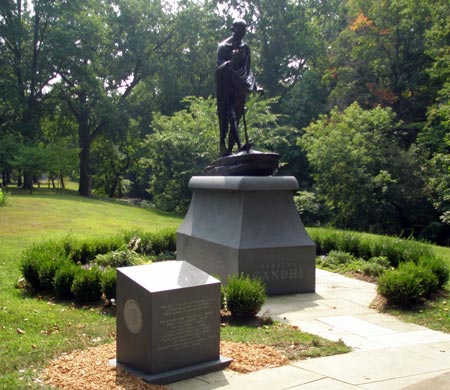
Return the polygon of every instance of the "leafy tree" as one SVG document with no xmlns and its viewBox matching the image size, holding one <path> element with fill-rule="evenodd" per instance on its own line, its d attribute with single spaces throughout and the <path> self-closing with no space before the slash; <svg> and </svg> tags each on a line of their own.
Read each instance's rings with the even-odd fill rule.
<svg viewBox="0 0 450 390">
<path fill-rule="evenodd" d="M 427 107 L 427 122 L 425 127 L 419 136 L 418 142 L 431 156 L 437 153 L 446 153 L 450 152 L 448 145 L 445 139 L 448 135 L 450 126 L 450 3 L 443 1 L 438 1 L 431 8 L 432 27 L 427 31 L 426 38 L 426 52 L 433 60 L 432 66 L 428 69 L 432 79 L 440 88 L 436 101 Z"/>
<path fill-rule="evenodd" d="M 10 182 L 10 176 L 13 166 L 14 158 L 20 145 L 15 137 L 9 134 L 7 134 L 0 137 L 0 170 L 2 170 L 2 185 L 7 186 Z"/>
<path fill-rule="evenodd" d="M 433 223 L 433 230 L 429 233 L 430 239 L 441 244 L 448 245 L 450 244 L 449 236 L 450 230 L 450 154 L 438 153 L 429 161 L 429 165 L 431 173 L 429 183 L 433 198 L 433 205 L 439 214 L 439 222 Z M 448 137 L 446 143 L 449 148 L 450 146 L 450 137 Z"/>
<path fill-rule="evenodd" d="M 155 130 L 154 134 L 148 135 L 143 145 L 146 157 L 141 159 L 140 165 L 151 171 L 151 175 L 149 191 L 156 207 L 165 210 L 182 212 L 186 210 L 190 199 L 187 183 L 192 176 L 201 174 L 203 169 L 212 161 L 217 153 L 214 130 L 216 126 L 216 103 L 212 98 L 205 99 L 199 98 L 187 98 L 188 107 L 184 110 L 178 111 L 171 117 L 155 114 L 152 125 Z"/>
<path fill-rule="evenodd" d="M 431 64 L 431 59 L 425 52 L 425 33 L 431 26 L 430 10 L 427 3 L 422 0 L 393 0 L 389 1 L 367 0 L 349 0 L 348 5 L 349 23 L 332 46 L 332 57 L 327 79 L 332 87 L 331 102 L 343 109 L 356 100 L 365 108 L 372 108 L 379 105 L 392 107 L 397 116 L 404 122 L 401 129 L 406 147 L 412 143 L 425 120 L 426 107 L 435 99 L 437 88 L 430 80 L 427 70 Z"/>
<path fill-rule="evenodd" d="M 184 101 L 188 108 L 177 112 L 172 117 L 155 114 L 152 125 L 155 132 L 147 136 L 143 144 L 142 158 L 139 163 L 145 172 L 151 172 L 149 192 L 156 207 L 165 210 L 183 212 L 187 209 L 190 199 L 190 192 L 187 185 L 192 176 L 202 174 L 203 169 L 219 156 L 218 130 L 215 98 L 206 98 L 188 97 Z M 260 100 L 253 96 L 248 102 L 247 122 L 249 131 L 249 136 L 255 140 L 258 149 L 269 150 L 285 142 L 284 135 L 285 129 L 279 129 L 276 125 L 277 116 L 270 112 L 270 105 L 274 100 Z"/>
<path fill-rule="evenodd" d="M 125 101 L 139 83 L 145 78 L 154 74 L 159 63 L 159 53 L 166 42 L 171 39 L 171 33 L 160 3 L 141 0 L 129 1 L 101 1 L 74 1 L 67 5 L 72 8 L 67 14 L 66 25 L 58 31 L 58 57 L 64 62 L 59 73 L 61 81 L 56 87 L 78 124 L 78 137 L 80 152 L 80 181 L 79 194 L 90 197 L 92 189 L 90 160 L 91 156 L 90 151 L 94 141 L 102 134 L 119 134 L 124 132 L 128 123 Z"/>
<path fill-rule="evenodd" d="M 163 55 L 160 60 L 162 65 L 158 73 L 157 79 L 152 78 L 145 80 L 150 88 L 154 88 L 156 83 L 158 91 L 159 111 L 165 115 L 170 115 L 183 108 L 183 99 L 187 96 L 207 97 L 215 91 L 215 70 L 217 43 L 224 38 L 221 31 L 224 21 L 215 11 L 215 1 L 208 0 L 200 3 L 194 2 L 178 2 L 177 8 L 173 13 L 172 39 L 166 44 Z"/>
<path fill-rule="evenodd" d="M 427 195 L 424 191 L 425 185 L 419 155 L 412 149 L 405 151 L 390 136 L 397 125 L 392 110 L 378 107 L 371 110 L 364 110 L 355 102 L 342 113 L 335 109 L 327 116 L 322 116 L 308 127 L 300 141 L 301 146 L 305 149 L 312 168 L 316 187 L 319 198 L 324 200 L 333 213 L 332 222 L 336 226 L 361 230 L 373 230 L 387 233 L 416 232 L 429 223 L 423 219 L 423 215 L 429 215 L 429 206 L 426 199 Z"/>
<path fill-rule="evenodd" d="M 14 107 L 14 115 L 9 114 L 6 110 L 6 115 L 10 121 L 8 128 L 9 133 L 14 132 L 19 140 L 30 147 L 29 151 L 33 150 L 31 145 L 39 140 L 41 134 L 39 126 L 40 108 L 45 95 L 45 90 L 55 75 L 58 63 L 52 61 L 53 48 L 51 44 L 53 31 L 59 22 L 59 10 L 64 1 L 37 0 L 31 1 L 17 1 L 5 0 L 0 3 L 0 63 L 1 73 L 4 78 L 1 83 L 7 86 L 6 93 L 3 97 L 2 107 Z M 24 171 L 24 188 L 31 189 L 33 185 L 31 171 Z"/>
</svg>

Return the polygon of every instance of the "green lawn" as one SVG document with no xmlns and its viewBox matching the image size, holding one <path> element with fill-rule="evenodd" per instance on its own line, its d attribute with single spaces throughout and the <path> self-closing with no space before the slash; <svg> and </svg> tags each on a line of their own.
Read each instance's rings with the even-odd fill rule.
<svg viewBox="0 0 450 390">
<path fill-rule="evenodd" d="M 51 358 L 63 352 L 115 340 L 115 317 L 102 307 L 76 307 L 70 302 L 54 302 L 48 297 L 27 296 L 21 288 L 16 287 L 20 276 L 18 261 L 23 249 L 42 240 L 62 238 L 70 234 L 79 237 L 110 236 L 125 230 L 138 229 L 145 231 L 153 231 L 178 227 L 182 220 L 180 216 L 103 200 L 83 198 L 68 190 L 61 194 L 42 188 L 31 194 L 15 190 L 4 207 L 0 207 L 0 389 L 44 388 L 33 382 L 43 365 Z M 419 323 L 440 330 L 450 332 L 450 320 L 446 296 L 431 305 L 414 312 L 391 311 L 405 320 Z M 301 338 L 290 329 L 283 329 L 282 338 L 312 345 L 308 352 L 313 356 L 345 352 L 344 345 L 327 345 L 315 339 Z M 256 332 L 265 332 L 265 328 L 255 331 L 244 328 L 236 329 L 229 327 L 223 330 L 225 339 L 236 340 L 242 337 L 251 342 L 251 337 L 263 338 L 268 336 Z M 450 265 L 450 248 L 433 247 L 437 254 Z M 283 342 L 274 338 L 268 343 L 283 349 Z M 275 325 L 269 329 L 271 337 L 276 336 L 272 330 L 279 326 Z"/>
<path fill-rule="evenodd" d="M 109 235 L 136 228 L 147 231 L 153 231 L 178 227 L 182 220 L 180 216 L 100 200 L 86 199 L 70 193 L 58 194 L 42 189 L 33 194 L 16 192 L 9 196 L 6 206 L 0 208 L 0 389 L 13 389 L 28 388 L 38 369 L 37 365 L 41 364 L 61 352 L 105 342 L 114 338 L 115 330 L 115 318 L 109 315 L 100 308 L 75 308 L 69 303 L 55 303 L 44 297 L 37 298 L 25 296 L 22 289 L 14 288 L 20 276 L 18 260 L 23 249 L 40 240 L 63 237 L 70 234 L 82 237 Z"/>
</svg>

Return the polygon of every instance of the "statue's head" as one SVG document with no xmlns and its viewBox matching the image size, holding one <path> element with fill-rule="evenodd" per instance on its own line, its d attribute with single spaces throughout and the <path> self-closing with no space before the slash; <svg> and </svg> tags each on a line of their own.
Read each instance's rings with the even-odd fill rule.
<svg viewBox="0 0 450 390">
<path fill-rule="evenodd" d="M 246 28 L 247 26 L 246 22 L 242 19 L 235 19 L 233 22 L 232 27 L 232 31 L 234 36 L 239 40 L 241 40 L 244 36 L 246 32 Z"/>
</svg>

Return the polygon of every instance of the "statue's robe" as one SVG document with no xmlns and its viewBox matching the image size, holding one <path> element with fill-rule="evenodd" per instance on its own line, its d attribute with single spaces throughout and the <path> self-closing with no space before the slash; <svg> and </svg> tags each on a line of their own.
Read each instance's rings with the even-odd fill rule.
<svg viewBox="0 0 450 390">
<path fill-rule="evenodd" d="M 233 47 L 232 36 L 219 44 L 217 54 L 216 80 L 217 92 L 217 109 L 219 121 L 220 135 L 220 139 L 221 145 L 224 145 L 230 123 L 235 122 L 235 128 L 231 127 L 228 151 L 231 152 L 230 148 L 236 141 L 239 145 L 239 140 L 237 132 L 237 126 L 244 112 L 245 100 L 245 96 L 249 93 L 256 90 L 256 80 L 250 68 L 250 50 L 248 45 L 243 40 L 238 47 Z M 226 63 L 231 60 L 231 64 Z"/>
</svg>

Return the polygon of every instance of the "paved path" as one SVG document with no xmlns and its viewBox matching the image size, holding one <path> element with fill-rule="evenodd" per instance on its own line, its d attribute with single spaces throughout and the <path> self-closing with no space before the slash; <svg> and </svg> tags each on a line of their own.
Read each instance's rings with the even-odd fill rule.
<svg viewBox="0 0 450 390">
<path fill-rule="evenodd" d="M 316 293 L 271 297 L 267 301 L 262 310 L 268 312 L 274 319 L 299 326 L 301 330 L 335 341 L 342 339 L 347 345 L 352 347 L 355 351 L 345 354 L 294 362 L 287 366 L 264 370 L 248 374 L 238 374 L 231 371 L 220 371 L 175 383 L 168 386 L 169 390 L 288 390 L 354 390 L 358 389 L 373 390 L 450 390 L 450 334 L 430 330 L 417 325 L 404 323 L 391 316 L 379 313 L 368 307 L 376 295 L 376 288 L 374 284 L 352 279 L 317 269 L 316 274 Z"/>
</svg>

